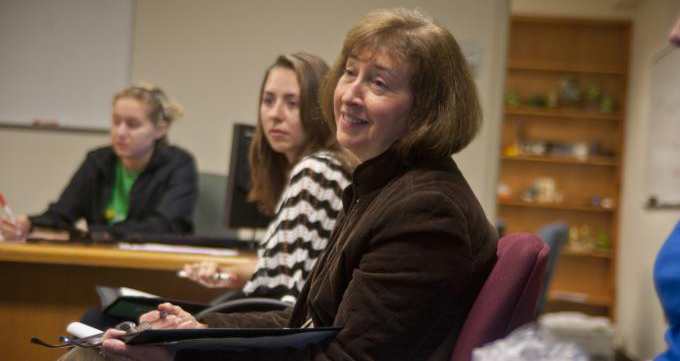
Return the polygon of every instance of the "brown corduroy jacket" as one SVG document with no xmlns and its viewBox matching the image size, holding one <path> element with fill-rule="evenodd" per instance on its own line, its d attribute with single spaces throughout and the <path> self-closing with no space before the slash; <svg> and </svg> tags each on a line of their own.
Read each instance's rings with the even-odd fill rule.
<svg viewBox="0 0 680 361">
<path fill-rule="evenodd" d="M 326 344 L 295 351 L 291 350 L 228 353 L 223 351 L 183 351 L 177 354 L 177 360 L 428 360 L 447 359 L 471 305 L 495 261 L 497 235 L 469 186 L 451 158 L 420 162 L 409 165 L 400 164 L 390 151 L 362 164 L 353 173 L 353 182 L 343 193 L 343 208 L 327 248 L 309 277 L 294 308 L 284 311 L 263 313 L 209 314 L 204 320 L 212 327 L 299 327 L 311 317 L 314 326 L 343 326 L 338 335 Z"/>
</svg>

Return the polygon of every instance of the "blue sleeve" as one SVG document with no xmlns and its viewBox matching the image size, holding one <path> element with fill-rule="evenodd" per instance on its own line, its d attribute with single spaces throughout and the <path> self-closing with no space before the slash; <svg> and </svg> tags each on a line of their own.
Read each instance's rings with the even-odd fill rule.
<svg viewBox="0 0 680 361">
<path fill-rule="evenodd" d="M 680 220 L 661 248 L 657 256 L 654 268 L 654 279 L 657 292 L 666 317 L 669 323 L 669 327 L 665 335 L 665 339 L 668 345 L 668 350 L 656 357 L 654 361 L 661 361 L 680 360 Z"/>
</svg>

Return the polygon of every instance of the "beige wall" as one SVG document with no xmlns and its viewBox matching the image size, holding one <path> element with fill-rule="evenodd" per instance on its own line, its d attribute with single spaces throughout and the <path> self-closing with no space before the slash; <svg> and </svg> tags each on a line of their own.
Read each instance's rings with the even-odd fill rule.
<svg viewBox="0 0 680 361">
<path fill-rule="evenodd" d="M 488 0 L 365 1 L 355 0 L 336 2 L 292 0 L 288 1 L 258 0 L 243 2 L 216 0 L 137 0 L 134 20 L 133 53 L 131 70 L 132 80 L 145 80 L 157 83 L 186 106 L 186 115 L 171 129 L 170 140 L 190 150 L 196 157 L 200 171 L 227 174 L 232 124 L 238 122 L 255 124 L 258 92 L 264 69 L 280 54 L 303 50 L 316 53 L 331 63 L 339 51 L 345 32 L 369 10 L 400 5 L 412 8 L 420 7 L 453 32 L 460 43 L 477 45 L 481 53 L 477 82 L 479 86 L 486 122 L 479 138 L 463 153 L 457 156 L 463 170 L 491 217 L 495 212 L 494 192 L 497 168 L 497 149 L 502 97 L 507 21 L 509 6 L 506 1 Z M 54 132 L 17 131 L 0 128 L 0 169 L 4 170 L 0 182 L 0 190 L 9 198 L 17 213 L 42 211 L 48 200 L 54 199 L 83 157 L 85 151 L 94 145 L 108 142 L 105 136 L 72 136 Z M 34 192 L 34 184 L 25 182 L 26 177 L 41 177 L 39 192 Z M 43 173 L 42 167 L 49 162 Z"/>
<path fill-rule="evenodd" d="M 602 1 L 580 0 L 513 0 L 511 9 L 512 13 L 523 13 L 574 16 L 628 18 L 633 20 L 633 43 L 631 49 L 631 60 L 626 133 L 619 245 L 617 296 L 618 306 L 616 311 L 617 327 L 623 343 L 634 358 L 649 359 L 665 349 L 663 335 L 666 325 L 653 285 L 652 270 L 656 253 L 678 219 L 680 214 L 677 210 L 648 210 L 642 207 L 647 196 L 645 189 L 645 176 L 648 139 L 650 91 L 651 57 L 668 44 L 667 33 L 673 21 L 680 12 L 680 3 L 676 0 L 610 0 Z M 637 4 L 637 6 L 620 6 Z"/>
</svg>

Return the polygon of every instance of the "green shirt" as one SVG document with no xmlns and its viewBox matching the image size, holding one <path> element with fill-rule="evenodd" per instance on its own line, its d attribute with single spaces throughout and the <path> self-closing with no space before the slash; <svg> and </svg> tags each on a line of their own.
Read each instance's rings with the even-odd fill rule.
<svg viewBox="0 0 680 361">
<path fill-rule="evenodd" d="M 110 200 L 105 210 L 105 217 L 110 225 L 119 222 L 123 221 L 127 218 L 130 200 L 130 191 L 136 179 L 141 172 L 141 171 L 127 171 L 120 160 L 116 163 L 114 184 Z"/>
</svg>

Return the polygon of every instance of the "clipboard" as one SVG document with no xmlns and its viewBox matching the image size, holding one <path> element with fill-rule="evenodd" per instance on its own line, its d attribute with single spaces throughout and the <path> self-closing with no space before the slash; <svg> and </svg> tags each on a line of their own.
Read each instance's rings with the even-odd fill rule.
<svg viewBox="0 0 680 361">
<path fill-rule="evenodd" d="M 173 329 L 169 330 L 153 329 L 130 333 L 122 336 L 121 340 L 129 345 L 139 345 L 163 347 L 173 352 L 186 349 L 199 350 L 267 350 L 287 348 L 302 349 L 310 345 L 324 343 L 328 341 L 340 331 L 342 327 L 318 327 L 316 328 L 247 328 L 243 329 L 229 328 L 194 329 Z M 36 338 L 31 339 L 32 343 L 51 348 L 80 347 L 92 348 L 101 346 L 102 333 L 75 340 L 66 339 L 62 344 L 53 345 Z"/>
<path fill-rule="evenodd" d="M 147 330 L 126 335 L 122 338 L 127 345 L 148 345 L 163 346 L 175 351 L 185 349 L 270 349 L 291 348 L 302 349 L 309 345 L 322 343 L 329 340 L 339 332 L 342 327 L 320 327 L 316 328 L 260 328 L 244 329 L 224 328 L 177 330 Z"/>
</svg>

